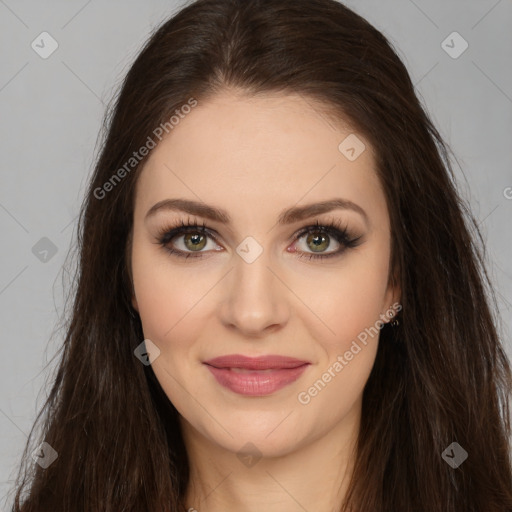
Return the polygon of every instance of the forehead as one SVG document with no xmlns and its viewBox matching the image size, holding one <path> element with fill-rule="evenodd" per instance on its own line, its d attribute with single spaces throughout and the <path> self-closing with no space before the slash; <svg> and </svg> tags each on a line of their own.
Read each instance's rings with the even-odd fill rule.
<svg viewBox="0 0 512 512">
<path fill-rule="evenodd" d="M 202 201 L 235 211 L 242 216 L 251 217 L 256 213 L 274 215 L 286 207 L 341 197 L 357 203 L 376 215 L 385 213 L 385 200 L 375 170 L 375 162 L 371 146 L 360 133 L 354 133 L 343 119 L 336 122 L 325 114 L 325 107 L 305 96 L 280 94 L 251 97 L 225 92 L 195 106 L 152 151 L 138 179 L 136 206 L 148 208 L 154 203 L 169 197 L 179 197 Z M 355 148 L 357 159 L 347 158 L 347 145 Z"/>
</svg>

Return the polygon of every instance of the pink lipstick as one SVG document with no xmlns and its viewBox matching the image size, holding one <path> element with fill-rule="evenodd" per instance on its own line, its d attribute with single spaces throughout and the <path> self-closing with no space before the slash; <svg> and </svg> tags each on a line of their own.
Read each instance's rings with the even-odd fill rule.
<svg viewBox="0 0 512 512">
<path fill-rule="evenodd" d="M 249 357 L 238 354 L 217 357 L 204 362 L 207 367 L 220 384 L 236 393 L 251 396 L 262 396 L 271 394 L 298 379 L 310 364 L 310 362 L 289 357 L 276 355 Z"/>
</svg>

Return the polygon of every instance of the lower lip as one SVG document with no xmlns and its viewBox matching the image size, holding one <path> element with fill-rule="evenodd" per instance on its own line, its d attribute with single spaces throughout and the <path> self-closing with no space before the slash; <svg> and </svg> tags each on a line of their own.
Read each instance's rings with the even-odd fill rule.
<svg viewBox="0 0 512 512">
<path fill-rule="evenodd" d="M 219 368 L 207 365 L 207 367 L 221 385 L 236 393 L 248 396 L 262 396 L 271 394 L 291 383 L 299 378 L 309 365 L 309 363 L 297 367 L 286 369 L 282 368 L 269 371 L 260 371 L 236 372 L 228 368 Z"/>
</svg>

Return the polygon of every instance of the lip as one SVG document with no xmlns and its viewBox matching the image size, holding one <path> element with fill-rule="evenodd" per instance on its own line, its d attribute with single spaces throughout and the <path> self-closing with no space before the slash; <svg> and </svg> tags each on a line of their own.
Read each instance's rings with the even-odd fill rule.
<svg viewBox="0 0 512 512">
<path fill-rule="evenodd" d="M 217 368 L 238 368 L 250 370 L 283 369 L 291 369 L 309 363 L 309 361 L 278 355 L 270 355 L 254 357 L 250 357 L 239 354 L 230 354 L 232 355 L 221 356 L 205 361 L 204 363 Z"/>
<path fill-rule="evenodd" d="M 262 396 L 271 394 L 297 380 L 311 363 L 307 361 L 289 357 L 277 355 L 250 357 L 238 354 L 232 354 L 211 359 L 203 363 L 213 375 L 218 383 L 236 393 L 248 396 Z"/>
</svg>

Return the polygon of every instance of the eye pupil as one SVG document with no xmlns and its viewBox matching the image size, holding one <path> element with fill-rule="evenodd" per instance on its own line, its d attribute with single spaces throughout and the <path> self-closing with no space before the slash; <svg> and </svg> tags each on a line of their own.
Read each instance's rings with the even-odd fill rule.
<svg viewBox="0 0 512 512">
<path fill-rule="evenodd" d="M 315 235 L 311 234 L 307 237 L 307 241 L 308 245 L 311 241 L 314 245 L 312 248 L 315 252 L 320 252 L 323 250 L 327 249 L 329 245 L 328 238 L 323 234 Z"/>
</svg>

